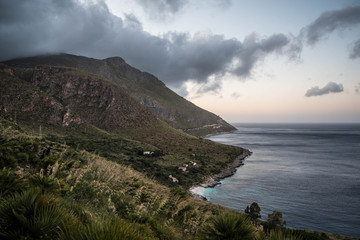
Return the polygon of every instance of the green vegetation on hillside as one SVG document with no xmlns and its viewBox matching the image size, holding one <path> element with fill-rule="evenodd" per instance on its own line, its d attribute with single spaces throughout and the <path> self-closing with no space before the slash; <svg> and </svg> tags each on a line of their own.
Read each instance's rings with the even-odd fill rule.
<svg viewBox="0 0 360 240">
<path fill-rule="evenodd" d="M 29 134 L 12 121 L 0 117 L 1 161 L 0 180 L 2 184 L 0 191 L 0 235 L 2 239 L 112 239 L 319 239 L 330 239 L 325 235 L 302 231 L 289 230 L 280 226 L 271 227 L 268 234 L 256 225 L 251 224 L 244 215 L 223 207 L 191 198 L 187 190 L 179 184 L 169 187 L 156 180 L 155 176 L 148 177 L 145 171 L 137 171 L 122 162 L 118 163 L 115 158 L 110 161 L 96 153 L 85 151 L 80 146 L 85 140 L 80 138 L 78 147 L 74 138 L 70 145 L 59 134 L 48 137 L 46 130 L 42 138 Z M 88 144 L 94 144 L 98 147 L 105 146 L 104 152 L 110 151 L 117 145 L 124 152 L 114 152 L 130 159 L 136 157 L 145 161 L 155 157 L 144 157 L 134 150 L 147 150 L 156 151 L 156 147 L 139 141 L 119 138 L 107 149 L 115 139 L 106 138 L 97 142 L 88 140 Z M 201 151 L 199 148 L 208 144 L 213 147 L 209 141 L 203 140 L 200 145 L 181 151 L 185 152 Z M 175 144 L 176 148 L 169 148 L 169 152 L 160 154 L 156 157 L 171 156 L 174 149 L 179 150 L 179 146 Z"/>
<path fill-rule="evenodd" d="M 77 150 L 63 143 L 51 141 L 26 134 L 15 124 L 2 118 L 0 128 L 2 144 L 1 155 L 3 162 L 0 179 L 2 183 L 0 206 L 0 236 L 4 239 L 19 239 L 24 236 L 30 239 L 53 239 L 56 235 L 62 239 L 122 239 L 125 235 L 127 239 L 179 239 L 194 238 L 209 218 L 222 212 L 232 212 L 225 208 L 190 198 L 188 192 L 181 187 L 169 188 L 126 166 L 108 160 L 98 155 L 81 150 Z M 48 149 L 51 145 L 51 152 L 43 156 L 41 149 Z M 23 157 L 27 154 L 32 157 Z"/>
<path fill-rule="evenodd" d="M 13 69 L 0 65 L 0 74 L 0 239 L 193 239 L 225 239 L 328 239 L 326 235 L 289 230 L 282 226 L 282 215 L 274 214 L 267 223 L 257 221 L 258 215 L 254 214 L 252 224 L 245 215 L 226 208 L 190 197 L 188 187 L 202 182 L 208 177 L 219 172 L 243 152 L 242 148 L 220 144 L 195 137 L 171 127 L 165 122 L 158 119 L 114 84 L 96 76 L 73 69 L 54 67 L 39 67 L 32 71 L 24 69 Z M 258 211 L 249 207 L 249 214 Z"/>
</svg>

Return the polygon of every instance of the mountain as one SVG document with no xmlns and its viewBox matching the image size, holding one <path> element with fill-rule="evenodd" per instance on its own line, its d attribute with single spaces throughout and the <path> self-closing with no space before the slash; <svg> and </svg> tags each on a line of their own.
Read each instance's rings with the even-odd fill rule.
<svg viewBox="0 0 360 240">
<path fill-rule="evenodd" d="M 4 63 L 10 67 L 33 68 L 37 66 L 48 66 L 69 67 L 95 74 L 109 80 L 118 85 L 135 100 L 144 106 L 159 118 L 167 122 L 170 126 L 196 136 L 201 136 L 223 132 L 227 132 L 235 130 L 235 128 L 216 115 L 198 107 L 177 94 L 165 86 L 165 84 L 151 74 L 144 72 L 132 67 L 119 57 L 114 57 L 101 60 L 90 58 L 66 54 L 60 54 L 56 55 L 47 55 L 18 59 L 8 61 Z"/>
<path fill-rule="evenodd" d="M 177 185 L 169 180 L 169 175 L 176 177 L 182 186 L 190 186 L 196 182 L 202 182 L 204 177 L 217 173 L 228 163 L 232 161 L 243 152 L 241 148 L 219 144 L 192 136 L 176 129 L 157 117 L 146 107 L 131 97 L 119 85 L 100 76 L 75 68 L 43 65 L 30 68 L 10 67 L 4 64 L 0 64 L 0 118 L 13 123 L 31 135 L 54 142 L 65 143 L 71 147 L 97 153 L 110 160 L 129 166 L 154 178 L 166 185 Z M 193 161 L 197 161 L 197 167 L 189 170 L 189 174 L 183 174 L 179 167 Z M 143 156 L 144 151 L 150 153 L 150 157 Z"/>
</svg>

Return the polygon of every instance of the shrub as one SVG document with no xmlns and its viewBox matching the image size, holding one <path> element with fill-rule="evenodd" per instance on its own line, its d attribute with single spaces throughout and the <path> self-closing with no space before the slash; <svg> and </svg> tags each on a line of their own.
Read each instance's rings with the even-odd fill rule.
<svg viewBox="0 0 360 240">
<path fill-rule="evenodd" d="M 249 240 L 253 239 L 254 233 L 254 229 L 250 222 L 245 215 L 235 214 L 227 214 L 218 216 L 211 221 L 209 225 L 206 226 L 204 230 L 202 235 L 202 239 L 227 240 L 225 239 L 232 240 Z"/>
<path fill-rule="evenodd" d="M 24 152 L 21 152 L 16 154 L 16 158 L 17 158 L 19 162 L 28 162 L 29 158 L 29 155 L 28 154 Z"/>
<path fill-rule="evenodd" d="M 269 240 L 302 240 L 304 239 L 300 236 L 291 232 L 287 234 L 280 230 L 275 230 L 277 231 L 272 230 L 274 231 L 271 231 L 268 237 Z"/>
<path fill-rule="evenodd" d="M 13 193 L 18 192 L 22 189 L 23 185 L 23 183 L 17 174 L 13 171 L 7 168 L 2 168 L 4 169 L 0 170 L 0 182 L 1 186 L 0 191 L 0 196 L 3 197 Z"/>
<path fill-rule="evenodd" d="M 97 194 L 96 190 L 92 187 L 88 181 L 83 180 L 74 187 L 74 192 L 73 190 L 74 195 L 74 199 L 78 200 L 85 199 L 89 201 L 92 201 L 96 199 L 97 198 Z"/>
<path fill-rule="evenodd" d="M 149 227 L 138 224 L 125 221 L 115 217 L 111 218 L 105 219 L 98 221 L 94 220 L 89 224 L 84 226 L 76 227 L 67 225 L 62 228 L 60 232 L 60 239 L 69 240 L 102 240 L 125 239 L 129 240 L 150 239 L 155 239 L 153 234 Z"/>
<path fill-rule="evenodd" d="M 36 188 L 37 187 L 41 189 L 43 193 L 47 192 L 48 193 L 54 193 L 60 191 L 61 185 L 60 187 L 59 181 L 48 176 L 38 175 L 36 175 L 29 178 L 29 183 Z"/>
<path fill-rule="evenodd" d="M 284 219 L 281 217 L 283 217 L 282 213 L 277 211 L 273 211 L 273 213 L 269 214 L 268 215 L 268 219 L 266 223 L 265 225 L 264 223 L 264 228 L 268 230 L 271 230 L 284 227 L 285 224 L 286 226 L 286 222 L 282 220 Z"/>
<path fill-rule="evenodd" d="M 171 194 L 175 197 L 179 197 L 181 199 L 185 199 L 189 197 L 189 193 L 181 187 L 175 187 L 177 188 L 172 188 L 171 190 Z"/>
<path fill-rule="evenodd" d="M 64 212 L 59 207 L 55 198 L 49 195 L 42 195 L 41 192 L 33 189 L 30 189 L 21 193 L 17 193 L 12 196 L 0 200 L 0 235 L 1 239 L 41 239 L 39 238 L 48 239 L 52 239 L 56 238 L 58 230 L 64 218 Z"/>
<path fill-rule="evenodd" d="M 113 195 L 112 198 L 111 198 L 114 204 L 116 211 L 118 215 L 119 216 L 126 219 L 131 219 L 136 209 L 136 205 L 134 201 L 130 196 L 124 195 Z"/>
</svg>

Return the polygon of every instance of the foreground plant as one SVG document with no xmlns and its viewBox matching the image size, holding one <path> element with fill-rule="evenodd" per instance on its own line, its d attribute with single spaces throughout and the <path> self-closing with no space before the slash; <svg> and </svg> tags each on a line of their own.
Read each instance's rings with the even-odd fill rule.
<svg viewBox="0 0 360 240">
<path fill-rule="evenodd" d="M 144 239 L 148 240 L 155 239 L 153 236 L 153 233 L 150 228 L 143 225 L 138 224 L 130 222 L 120 219 L 116 217 L 108 217 L 110 218 L 99 220 L 94 220 L 87 225 L 83 225 L 79 223 L 74 225 L 65 225 L 60 231 L 59 235 L 60 239 L 67 240 L 111 240 L 120 239 L 135 240 Z"/>
<path fill-rule="evenodd" d="M 253 239 L 254 235 L 254 228 L 248 219 L 245 215 L 235 214 L 228 214 L 224 215 L 221 215 L 213 219 L 207 227 L 205 227 L 202 239 L 226 240 L 248 240 Z"/>
<path fill-rule="evenodd" d="M 57 199 L 50 195 L 44 195 L 39 191 L 34 189 L 30 189 L 21 193 L 17 193 L 13 195 L 0 200 L 0 239 L 52 239 L 56 237 L 61 224 L 65 219 L 64 213 L 59 206 Z"/>
</svg>

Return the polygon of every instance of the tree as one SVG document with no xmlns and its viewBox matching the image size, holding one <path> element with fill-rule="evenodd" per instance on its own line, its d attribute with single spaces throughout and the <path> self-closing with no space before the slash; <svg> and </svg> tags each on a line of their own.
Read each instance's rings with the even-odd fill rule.
<svg viewBox="0 0 360 240">
<path fill-rule="evenodd" d="M 253 202 L 250 206 L 250 207 L 248 206 L 246 207 L 245 212 L 250 218 L 253 224 L 256 224 L 258 218 L 261 218 L 261 213 L 260 215 L 261 210 L 259 206 L 256 202 Z"/>
<path fill-rule="evenodd" d="M 283 221 L 282 217 L 283 217 L 282 213 L 277 211 L 273 211 L 273 213 L 269 214 L 268 215 L 268 221 L 267 219 L 268 227 L 271 229 L 275 229 L 280 227 L 284 227 L 285 224 L 286 226 L 286 221 Z"/>
</svg>

